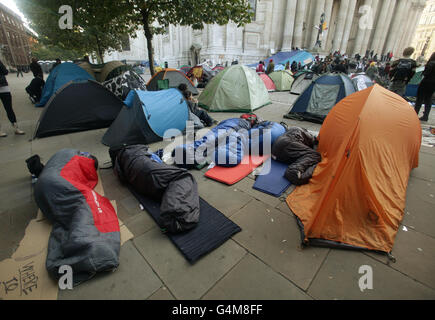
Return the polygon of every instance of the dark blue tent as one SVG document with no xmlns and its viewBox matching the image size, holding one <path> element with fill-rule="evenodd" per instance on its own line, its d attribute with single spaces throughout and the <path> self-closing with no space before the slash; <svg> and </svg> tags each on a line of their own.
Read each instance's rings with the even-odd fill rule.
<svg viewBox="0 0 435 320">
<path fill-rule="evenodd" d="M 73 63 L 66 62 L 59 65 L 52 70 L 49 76 L 46 81 L 42 94 L 41 100 L 35 107 L 44 107 L 45 105 L 56 92 L 67 84 L 73 82 L 81 82 L 89 80 L 96 80 L 89 73 L 79 66 Z"/>
<path fill-rule="evenodd" d="M 102 139 L 102 143 L 110 147 L 118 147 L 123 145 L 140 144 L 147 144 L 163 140 L 166 131 L 170 129 L 175 129 L 182 133 L 185 130 L 187 121 L 189 116 L 187 103 L 179 90 L 173 88 L 168 90 L 156 91 L 151 91 L 131 90 L 124 103 L 125 105 Z M 171 133 L 174 135 L 175 131 Z"/>
<path fill-rule="evenodd" d="M 291 119 L 312 121 L 313 122 L 322 123 L 331 109 L 340 101 L 347 96 L 357 91 L 351 79 L 346 74 L 326 74 L 313 81 L 311 85 L 304 91 L 296 101 L 290 111 L 285 117 Z"/>
</svg>

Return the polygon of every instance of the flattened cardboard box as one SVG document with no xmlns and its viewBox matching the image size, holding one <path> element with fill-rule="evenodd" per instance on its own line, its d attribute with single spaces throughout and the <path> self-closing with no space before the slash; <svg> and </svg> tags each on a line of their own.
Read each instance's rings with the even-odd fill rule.
<svg viewBox="0 0 435 320">
<path fill-rule="evenodd" d="M 56 300 L 58 295 L 58 283 L 50 277 L 46 269 L 45 265 L 47 254 L 47 247 L 49 238 L 52 228 L 51 224 L 45 219 L 41 211 L 39 210 L 36 218 L 31 220 L 25 231 L 24 237 L 21 241 L 18 248 L 11 257 L 0 262 L 0 299 L 11 300 Z M 127 241 L 134 237 L 133 235 L 125 225 L 119 220 L 121 239 L 121 246 Z M 104 195 L 104 191 L 99 176 L 99 182 L 95 189 L 99 194 Z M 115 200 L 111 202 L 117 213 L 117 208 Z"/>
</svg>

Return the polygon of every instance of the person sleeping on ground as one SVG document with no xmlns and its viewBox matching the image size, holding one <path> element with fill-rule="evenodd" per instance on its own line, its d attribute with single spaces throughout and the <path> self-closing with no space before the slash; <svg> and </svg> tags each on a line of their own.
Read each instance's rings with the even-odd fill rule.
<svg viewBox="0 0 435 320">
<path fill-rule="evenodd" d="M 187 85 L 183 83 L 178 86 L 178 88 L 182 93 L 188 104 L 190 111 L 191 112 L 197 116 L 207 127 L 211 127 L 213 124 L 217 124 L 218 122 L 209 116 L 207 112 L 206 111 L 199 108 L 198 107 L 198 101 L 194 98 L 193 97 L 192 92 L 189 91 Z"/>
<path fill-rule="evenodd" d="M 286 178 L 295 185 L 300 185 L 307 184 L 311 178 L 317 165 L 321 160 L 321 156 L 318 152 L 314 150 L 314 146 L 318 143 L 316 137 L 310 134 L 306 129 L 297 127 L 290 127 L 285 133 L 276 140 L 272 147 L 272 159 L 285 163 L 289 165 L 285 173 Z"/>
<path fill-rule="evenodd" d="M 157 155 L 148 151 L 148 147 L 144 145 L 132 145 L 119 148 L 113 148 L 109 150 L 115 174 L 121 182 L 130 185 L 138 193 L 160 203 L 160 221 L 157 222 L 163 231 L 167 231 L 171 233 L 177 233 L 189 230 L 195 227 L 199 221 L 200 213 L 199 197 L 197 183 L 192 175 L 185 169 L 179 168 L 165 164 Z"/>
</svg>

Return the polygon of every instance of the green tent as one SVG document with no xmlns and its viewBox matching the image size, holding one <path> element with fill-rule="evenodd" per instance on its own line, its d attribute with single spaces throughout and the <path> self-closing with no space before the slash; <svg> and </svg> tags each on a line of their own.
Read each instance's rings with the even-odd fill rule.
<svg viewBox="0 0 435 320">
<path fill-rule="evenodd" d="M 408 84 L 410 84 L 419 85 L 421 82 L 423 78 L 423 72 L 425 69 L 425 67 L 423 66 L 416 69 L 416 73 L 415 74 Z"/>
<path fill-rule="evenodd" d="M 291 74 L 287 71 L 282 70 L 284 71 L 276 71 L 270 74 L 269 75 L 269 76 L 275 84 L 277 92 L 278 91 L 290 91 L 293 83 L 294 79 Z"/>
<path fill-rule="evenodd" d="M 271 103 L 269 94 L 262 80 L 254 70 L 242 65 L 233 65 L 217 74 L 208 84 L 199 97 L 199 105 L 210 111 L 223 112 L 251 112 L 264 106 Z"/>
</svg>

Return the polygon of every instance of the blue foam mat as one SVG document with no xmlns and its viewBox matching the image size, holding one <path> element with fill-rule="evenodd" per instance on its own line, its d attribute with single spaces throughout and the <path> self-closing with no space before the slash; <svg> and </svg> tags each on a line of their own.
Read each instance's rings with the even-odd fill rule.
<svg viewBox="0 0 435 320">
<path fill-rule="evenodd" d="M 253 188 L 257 190 L 271 195 L 276 197 L 280 197 L 291 185 L 290 181 L 287 180 L 284 176 L 286 170 L 289 164 L 282 163 L 277 161 L 270 159 L 264 164 L 261 174 L 266 172 L 264 171 L 269 169 L 269 163 L 270 165 L 270 172 L 265 175 L 260 174 L 257 178 L 254 184 Z"/>
</svg>

